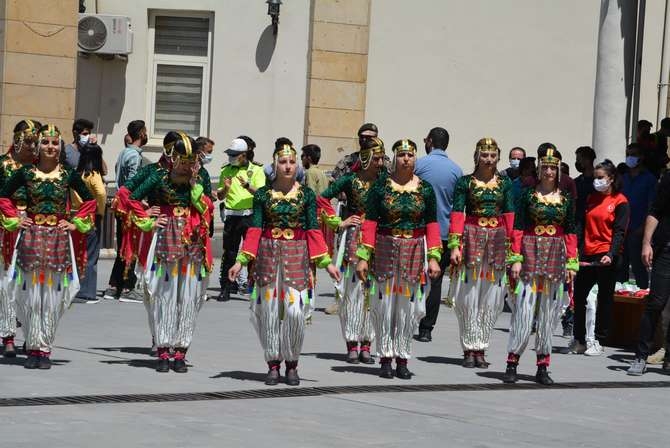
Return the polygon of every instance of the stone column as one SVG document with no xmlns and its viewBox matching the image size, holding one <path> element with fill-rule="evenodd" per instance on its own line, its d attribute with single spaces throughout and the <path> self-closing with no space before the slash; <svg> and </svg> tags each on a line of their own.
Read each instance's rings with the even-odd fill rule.
<svg viewBox="0 0 670 448">
<path fill-rule="evenodd" d="M 310 69 L 308 75 L 308 90 L 306 110 L 305 143 L 318 144 L 322 150 L 321 164 L 328 169 L 346 154 L 357 150 L 357 141 L 356 132 L 365 119 L 365 112 L 370 6 L 370 0 L 313 0 L 310 60 Z"/>
<path fill-rule="evenodd" d="M 36 119 L 43 123 L 53 122 L 64 132 L 66 140 L 71 140 L 71 129 L 75 107 L 78 8 L 78 0 L 50 0 L 47 8 L 44 0 L 0 0 L 0 151 L 5 152 L 11 143 L 13 126 L 24 118 Z"/>
</svg>

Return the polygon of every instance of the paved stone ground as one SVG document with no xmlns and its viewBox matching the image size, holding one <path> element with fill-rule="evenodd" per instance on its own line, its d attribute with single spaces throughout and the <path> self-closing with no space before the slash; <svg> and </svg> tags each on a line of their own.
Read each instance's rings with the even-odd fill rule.
<svg viewBox="0 0 670 448">
<path fill-rule="evenodd" d="M 191 368 L 188 374 L 156 374 L 148 348 L 150 342 L 144 306 L 107 300 L 95 305 L 75 304 L 63 318 L 58 333 L 55 365 L 51 371 L 29 371 L 22 368 L 23 357 L 9 363 L 0 359 L 0 416 L 3 426 L 1 446 L 32 447 L 37 445 L 54 447 L 125 446 L 133 447 L 288 446 L 406 446 L 425 442 L 447 446 L 660 446 L 670 433 L 667 424 L 670 377 L 654 367 L 643 378 L 630 378 L 623 372 L 632 353 L 608 347 L 605 356 L 595 358 L 558 354 L 553 355 L 552 377 L 565 388 L 543 389 L 533 387 L 534 354 L 531 350 L 521 360 L 520 373 L 526 375 L 516 387 L 500 387 L 500 376 L 503 371 L 509 314 L 502 314 L 493 338 L 489 370 L 462 369 L 455 316 L 451 310 L 443 306 L 432 343 L 414 343 L 415 357 L 409 364 L 414 376 L 410 381 L 378 379 L 376 366 L 346 365 L 338 318 L 317 311 L 308 330 L 299 370 L 303 380 L 300 389 L 330 386 L 445 385 L 445 391 L 326 394 L 315 391 L 315 396 L 220 400 L 4 407 L 7 398 L 137 394 L 159 394 L 289 389 L 289 396 L 297 389 L 284 386 L 269 388 L 262 383 L 266 369 L 257 339 L 249 322 L 247 300 L 241 296 L 227 303 L 207 302 L 199 315 L 198 328 L 188 358 Z M 333 301 L 327 279 L 321 278 L 317 308 L 322 308 Z M 102 260 L 98 269 L 102 287 L 111 269 L 111 261 Z M 566 347 L 568 340 L 555 336 L 555 347 Z"/>
</svg>

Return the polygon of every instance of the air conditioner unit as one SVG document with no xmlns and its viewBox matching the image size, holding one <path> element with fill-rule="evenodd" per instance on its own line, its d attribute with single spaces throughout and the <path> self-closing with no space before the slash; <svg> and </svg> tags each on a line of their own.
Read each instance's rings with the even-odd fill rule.
<svg viewBox="0 0 670 448">
<path fill-rule="evenodd" d="M 117 54 L 126 55 L 132 52 L 132 31 L 129 17 L 116 15 L 98 14 L 79 14 L 78 31 L 78 44 L 80 51 L 87 53 L 110 54 Z"/>
</svg>

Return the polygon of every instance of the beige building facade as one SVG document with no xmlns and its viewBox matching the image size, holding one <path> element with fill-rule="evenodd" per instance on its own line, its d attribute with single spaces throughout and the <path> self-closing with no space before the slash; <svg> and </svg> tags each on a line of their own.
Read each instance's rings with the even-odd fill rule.
<svg viewBox="0 0 670 448">
<path fill-rule="evenodd" d="M 223 150 L 232 138 L 245 133 L 258 142 L 257 160 L 269 162 L 275 137 L 288 136 L 297 146 L 315 142 L 322 147 L 322 165 L 329 167 L 356 146 L 355 132 L 364 121 L 375 122 L 388 147 L 398 138 L 412 138 L 420 145 L 429 128 L 443 125 L 451 134 L 450 154 L 466 171 L 471 169 L 474 143 L 484 135 L 496 138 L 504 150 L 520 145 L 532 152 L 543 141 L 554 141 L 570 163 L 575 147 L 592 144 L 600 17 L 605 0 L 468 0 L 284 0 L 280 12 L 278 34 L 274 37 L 264 0 L 86 0 L 87 13 L 128 16 L 132 27 L 132 52 L 125 57 L 76 53 L 77 0 L 0 0 L 0 51 L 2 118 L 1 142 L 6 148 L 14 122 L 25 117 L 54 121 L 68 130 L 75 115 L 93 120 L 108 162 L 112 166 L 123 145 L 126 124 L 134 118 L 147 121 L 151 138 L 146 153 L 149 159 L 158 157 L 165 129 L 183 128 L 193 135 L 206 135 L 217 141 L 215 162 L 207 167 L 215 178 L 226 159 Z M 646 1 L 639 87 L 639 116 L 656 123 L 666 1 Z M 607 154 L 623 154 L 625 137 L 618 148 L 607 148 Z M 630 103 L 629 92 L 622 92 L 622 101 Z"/>
</svg>

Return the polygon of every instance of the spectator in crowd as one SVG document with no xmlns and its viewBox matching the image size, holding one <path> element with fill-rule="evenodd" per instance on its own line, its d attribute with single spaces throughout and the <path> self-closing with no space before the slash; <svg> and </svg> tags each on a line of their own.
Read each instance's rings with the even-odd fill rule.
<svg viewBox="0 0 670 448">
<path fill-rule="evenodd" d="M 537 173 L 535 163 L 536 158 L 531 156 L 522 158 L 519 167 L 519 176 L 512 181 L 512 191 L 515 207 L 516 210 L 519 199 L 524 188 L 534 187 L 537 183 Z"/>
<path fill-rule="evenodd" d="M 594 187 L 596 191 L 587 198 L 584 234 L 584 248 L 580 256 L 580 269 L 576 277 L 574 288 L 574 339 L 570 347 L 573 352 L 590 356 L 600 356 L 603 352 L 601 342 L 607 338 L 610 326 L 617 268 L 623 249 L 623 244 L 630 213 L 628 201 L 621 191 L 622 183 L 614 164 L 607 159 L 595 167 L 594 176 Z M 591 304 L 586 303 L 592 287 L 598 285 L 597 303 L 594 311 Z M 587 334 L 587 313 L 591 322 L 595 317 L 595 334 Z"/>
<path fill-rule="evenodd" d="M 463 175 L 462 169 L 452 160 L 448 156 L 446 150 L 449 143 L 449 133 L 443 127 L 436 127 L 430 130 L 424 142 L 427 155 L 417 160 L 414 172 L 420 179 L 429 183 L 434 191 L 437 202 L 437 219 L 439 224 L 443 251 L 445 255 L 450 253 L 447 247 L 454 191 L 457 180 Z M 426 304 L 426 314 L 420 322 L 417 340 L 423 342 L 430 342 L 432 338 L 432 331 L 436 322 L 441 301 L 441 288 L 444 271 L 449 262 L 449 256 L 444 255 L 440 260 L 440 274 L 430 280 L 431 285 Z"/>
<path fill-rule="evenodd" d="M 209 164 L 213 159 L 213 153 L 215 142 L 207 137 L 201 136 L 196 139 L 196 146 L 201 148 L 201 163 L 203 166 Z"/>
<path fill-rule="evenodd" d="M 305 170 L 305 184 L 317 194 L 317 197 L 329 186 L 329 181 L 323 170 L 318 167 L 321 156 L 321 150 L 319 146 L 314 144 L 310 144 L 303 147 L 301 151 L 301 159 L 302 165 Z"/>
<path fill-rule="evenodd" d="M 80 281 L 80 289 L 74 300 L 79 303 L 99 303 L 97 296 L 97 265 L 101 244 L 101 237 L 102 223 L 106 207 L 106 191 L 102 175 L 102 149 L 98 144 L 88 143 L 80 148 L 79 165 L 77 169 L 81 176 L 84 183 L 88 188 L 96 201 L 95 229 L 87 234 L 87 263 L 85 275 Z M 73 208 L 78 209 L 81 203 L 81 199 L 77 193 L 73 191 Z"/>
<path fill-rule="evenodd" d="M 624 282 L 629 281 L 629 265 L 632 269 L 637 286 L 641 289 L 647 289 L 649 284 L 648 272 L 641 259 L 642 241 L 644 230 L 644 224 L 649 208 L 655 199 L 657 178 L 646 169 L 644 157 L 639 144 L 633 143 L 626 148 L 626 164 L 629 171 L 623 175 L 623 193 L 628 200 L 630 208 L 630 218 L 618 280 Z"/>
<path fill-rule="evenodd" d="M 519 177 L 520 173 L 520 164 L 522 159 L 526 157 L 526 153 L 524 148 L 519 147 L 515 147 L 510 150 L 509 155 L 509 160 L 510 166 L 504 170 L 500 172 L 501 175 L 506 176 L 510 178 L 510 180 L 514 180 Z"/>
<path fill-rule="evenodd" d="M 635 142 L 640 146 L 641 151 L 645 157 L 649 154 L 647 153 L 654 151 L 656 144 L 655 137 L 651 134 L 651 130 L 653 126 L 653 124 L 647 120 L 639 120 L 637 124 L 637 129 L 636 138 Z"/>
<path fill-rule="evenodd" d="M 670 117 L 666 117 L 661 122 L 661 128 L 656 133 L 652 134 L 655 144 L 650 151 L 645 154 L 646 164 L 650 172 L 652 172 L 658 179 L 665 170 L 669 160 L 667 152 L 668 147 L 667 140 L 670 136 Z"/>
<path fill-rule="evenodd" d="M 265 176 L 262 167 L 250 162 L 247 156 L 249 148 L 245 140 L 237 137 L 225 152 L 228 156 L 229 163 L 223 166 L 221 170 L 217 192 L 218 199 L 224 201 L 224 208 L 223 251 L 220 274 L 220 282 L 221 290 L 217 301 L 230 301 L 230 294 L 239 292 L 238 283 L 230 280 L 227 273 L 235 263 L 240 244 L 251 224 L 253 200 L 254 194 L 257 190 L 265 185 Z M 243 290 L 247 289 L 248 285 L 242 285 Z"/>
<path fill-rule="evenodd" d="M 628 375 L 641 376 L 646 370 L 646 360 L 650 352 L 652 341 L 657 328 L 658 322 L 670 296 L 670 195 L 660 193 L 670 191 L 670 173 L 666 172 L 661 179 L 657 189 L 657 194 L 647 217 L 645 224 L 642 247 L 642 260 L 645 266 L 651 269 L 650 291 L 645 304 L 645 309 L 641 319 L 639 335 L 635 358 L 628 370 Z M 670 342 L 670 326 L 666 334 L 666 347 L 665 358 L 662 366 L 664 371 L 670 371 Z"/>
<path fill-rule="evenodd" d="M 104 294 L 104 299 L 117 299 L 128 302 L 143 302 L 143 295 L 135 290 L 136 278 L 134 271 L 134 263 L 132 263 L 126 271 L 124 261 L 120 255 L 120 251 L 122 239 L 122 218 L 116 217 L 116 232 L 117 254 L 109 280 L 109 285 Z M 124 149 L 119 156 L 115 167 L 117 188 L 121 188 L 139 171 L 143 164 L 142 153 L 142 148 L 148 140 L 145 122 L 141 120 L 134 120 L 127 125 L 127 133 L 131 141 Z"/>
<path fill-rule="evenodd" d="M 574 180 L 577 191 L 575 203 L 576 214 L 575 218 L 575 222 L 577 229 L 577 235 L 580 243 L 579 247 L 582 248 L 584 222 L 586 210 L 586 200 L 589 195 L 595 191 L 593 186 L 594 172 L 594 163 L 596 156 L 595 152 L 590 146 L 580 146 L 575 152 L 576 159 L 575 162 L 575 168 L 581 174 Z"/>
<path fill-rule="evenodd" d="M 87 143 L 96 144 L 97 142 L 97 136 L 92 133 L 94 126 L 93 122 L 84 118 L 80 118 L 75 120 L 72 127 L 72 131 L 74 139 L 72 143 L 65 145 L 64 150 L 61 155 L 62 162 L 66 167 L 74 170 L 78 170 L 81 147 L 82 149 Z M 101 173 L 103 176 L 107 174 L 107 167 L 103 159 L 103 170 Z"/>
</svg>

